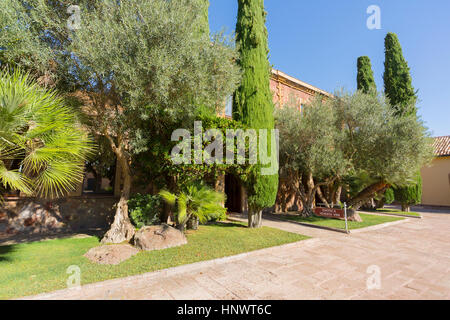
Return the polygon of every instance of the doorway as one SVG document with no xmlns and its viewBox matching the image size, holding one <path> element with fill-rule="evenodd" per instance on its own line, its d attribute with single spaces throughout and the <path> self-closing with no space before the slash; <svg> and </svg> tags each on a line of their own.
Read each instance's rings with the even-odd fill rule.
<svg viewBox="0 0 450 320">
<path fill-rule="evenodd" d="M 227 212 L 241 213 L 242 207 L 241 186 L 239 181 L 234 175 L 230 174 L 226 174 L 225 179 L 225 193 L 227 198 L 226 200 L 225 207 L 227 208 Z"/>
</svg>

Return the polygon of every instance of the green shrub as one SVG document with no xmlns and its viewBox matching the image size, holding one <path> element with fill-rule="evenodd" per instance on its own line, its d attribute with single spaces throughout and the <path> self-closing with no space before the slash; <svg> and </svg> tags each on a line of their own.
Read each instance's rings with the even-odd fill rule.
<svg viewBox="0 0 450 320">
<path fill-rule="evenodd" d="M 422 191 L 422 181 L 421 176 L 419 171 L 415 176 L 415 181 L 411 182 L 411 184 L 407 186 L 396 188 L 394 190 L 395 200 L 401 203 L 402 207 L 402 211 L 409 212 L 411 205 L 415 205 L 421 203 Z"/>
<path fill-rule="evenodd" d="M 198 219 L 200 223 L 206 223 L 209 221 L 217 221 L 226 219 L 226 209 L 222 205 L 225 201 L 225 193 L 215 191 L 211 188 L 206 186 L 201 183 L 192 183 L 194 184 L 187 185 L 182 192 L 175 194 L 165 190 L 163 190 L 159 193 L 164 200 L 169 204 L 176 207 L 175 216 L 177 222 L 177 226 L 182 230 L 184 230 L 188 221 L 192 218 Z"/>
<path fill-rule="evenodd" d="M 129 209 L 131 222 L 138 228 L 142 228 L 143 226 L 154 225 L 160 224 L 160 214 L 162 210 L 162 198 L 158 195 L 152 195 L 148 194 L 144 195 L 140 194 L 134 194 L 128 202 Z"/>
<path fill-rule="evenodd" d="M 387 204 L 392 204 L 394 201 L 395 200 L 394 191 L 392 188 L 388 188 L 385 192 L 384 197 L 384 203 Z"/>
</svg>

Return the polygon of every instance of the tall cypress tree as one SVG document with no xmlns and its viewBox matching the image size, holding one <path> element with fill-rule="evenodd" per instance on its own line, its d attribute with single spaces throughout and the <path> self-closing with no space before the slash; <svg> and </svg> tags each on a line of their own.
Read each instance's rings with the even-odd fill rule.
<svg viewBox="0 0 450 320">
<path fill-rule="evenodd" d="M 416 93 L 412 85 L 412 79 L 410 73 L 410 69 L 403 55 L 400 43 L 396 34 L 392 33 L 388 33 L 385 39 L 385 64 L 384 81 L 385 93 L 394 109 L 395 113 L 398 117 L 407 116 L 416 114 L 417 110 L 415 105 L 417 100 Z M 395 199 L 401 203 L 403 211 L 409 211 L 411 205 L 420 203 L 422 191 L 422 179 L 419 171 L 412 183 L 408 186 L 394 189 Z"/>
<path fill-rule="evenodd" d="M 396 34 L 389 32 L 385 38 L 385 64 L 384 79 L 385 95 L 389 98 L 391 105 L 395 108 L 396 114 L 400 116 L 402 115 L 415 113 L 416 111 L 415 105 L 417 98 L 414 88 L 412 86 L 412 80 L 410 74 L 410 69 L 403 55 L 400 43 Z"/>
<path fill-rule="evenodd" d="M 357 61 L 357 89 L 362 91 L 365 93 L 376 92 L 377 89 L 372 69 L 370 58 L 366 56 L 360 56 Z"/>
<path fill-rule="evenodd" d="M 233 115 L 235 119 L 239 120 L 252 129 L 274 129 L 274 119 L 273 114 L 274 108 L 270 86 L 270 75 L 271 67 L 268 60 L 268 33 L 265 25 L 266 19 L 266 13 L 264 9 L 264 0 L 238 0 L 238 13 L 236 29 L 237 44 L 240 52 L 240 58 L 238 62 L 243 72 L 243 78 L 240 86 L 236 92 L 234 98 Z M 261 227 L 262 208 L 274 206 L 278 187 L 278 174 L 270 175 L 261 175 L 261 165 L 256 165 L 247 184 L 249 215 L 249 227 Z"/>
</svg>

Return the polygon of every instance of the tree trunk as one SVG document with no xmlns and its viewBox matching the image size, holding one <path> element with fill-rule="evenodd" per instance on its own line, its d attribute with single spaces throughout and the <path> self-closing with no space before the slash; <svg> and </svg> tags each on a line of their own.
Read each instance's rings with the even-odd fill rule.
<svg viewBox="0 0 450 320">
<path fill-rule="evenodd" d="M 262 210 L 252 209 L 254 208 L 249 208 L 248 213 L 248 227 L 251 228 L 260 228 L 262 225 Z"/>
<path fill-rule="evenodd" d="M 332 199 L 333 205 L 339 204 L 340 202 L 342 190 L 342 186 L 340 184 L 336 189 L 333 195 L 333 201 Z"/>
<path fill-rule="evenodd" d="M 199 222 L 199 221 L 198 217 L 192 216 L 187 222 L 187 229 L 190 230 L 198 230 Z"/>
<path fill-rule="evenodd" d="M 304 204 L 303 209 L 301 212 L 301 216 L 304 217 L 309 217 L 313 215 L 314 213 L 312 207 L 313 206 L 309 206 L 305 205 Z"/>
<path fill-rule="evenodd" d="M 401 205 L 403 213 L 404 212 L 410 212 L 410 206 L 408 204 L 404 204 L 402 203 Z"/>
<path fill-rule="evenodd" d="M 368 200 L 377 192 L 378 192 L 387 186 L 386 182 L 380 181 L 369 186 L 363 190 L 356 196 L 349 200 L 350 201 L 346 204 L 350 207 L 351 207 L 356 211 Z"/>
<path fill-rule="evenodd" d="M 124 177 L 123 190 L 122 188 L 120 199 L 116 211 L 114 221 L 109 230 L 104 236 L 101 242 L 104 243 L 116 243 L 129 242 L 133 237 L 135 233 L 135 230 L 129 219 L 128 212 L 128 201 L 130 196 L 131 184 L 131 177 L 129 165 L 127 160 L 120 151 L 117 155 L 122 167 Z"/>
<path fill-rule="evenodd" d="M 385 204 L 385 200 L 383 196 L 381 199 L 376 202 L 376 209 L 380 209 L 384 208 Z"/>
<path fill-rule="evenodd" d="M 369 199 L 365 201 L 362 205 L 362 208 L 366 210 L 374 210 L 376 207 L 376 205 L 373 198 L 369 198 Z"/>
<path fill-rule="evenodd" d="M 331 207 L 325 196 L 324 196 L 320 187 L 318 187 L 316 192 L 320 200 L 323 204 L 325 204 L 326 207 L 329 208 Z"/>
<path fill-rule="evenodd" d="M 170 215 L 171 213 L 171 209 L 169 205 L 164 201 L 162 205 L 162 210 L 160 216 L 160 221 L 165 224 L 168 224 Z"/>
</svg>

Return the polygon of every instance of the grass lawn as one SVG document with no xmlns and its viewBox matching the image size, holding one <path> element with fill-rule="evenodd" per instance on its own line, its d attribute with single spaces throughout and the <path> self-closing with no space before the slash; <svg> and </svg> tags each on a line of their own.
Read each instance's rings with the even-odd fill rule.
<svg viewBox="0 0 450 320">
<path fill-rule="evenodd" d="M 81 268 L 81 282 L 84 284 L 144 273 L 191 263 L 223 257 L 307 239 L 308 237 L 267 227 L 256 229 L 248 229 L 243 224 L 235 223 L 221 223 L 213 225 L 200 226 L 198 231 L 187 233 L 188 245 L 158 251 L 142 252 L 116 266 L 109 266 L 93 264 L 83 256 L 91 247 L 99 246 L 99 241 L 96 237 L 59 239 L 23 244 L 0 246 L 0 299 L 5 299 L 30 295 L 66 288 L 67 276 L 66 271 L 69 266 L 76 265 Z"/>
<path fill-rule="evenodd" d="M 382 209 L 376 209 L 377 212 L 391 214 L 406 215 L 419 217 L 421 216 L 419 213 L 415 212 L 404 212 L 400 210 L 396 209 L 384 208 L 380 208 Z"/>
<path fill-rule="evenodd" d="M 321 226 L 336 228 L 345 230 L 345 221 L 341 220 L 314 216 L 306 218 L 295 215 L 280 215 L 280 217 L 290 220 L 301 222 L 308 223 L 316 225 Z M 382 216 L 367 214 L 360 213 L 360 215 L 363 220 L 363 222 L 348 221 L 348 229 L 357 229 L 399 220 L 404 219 L 400 217 Z"/>
</svg>

